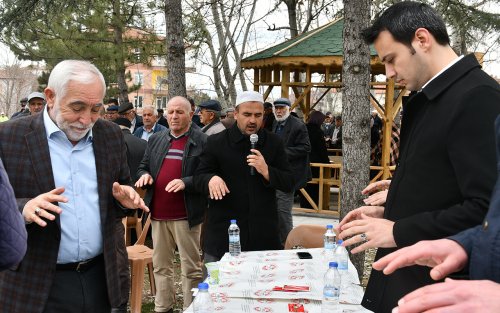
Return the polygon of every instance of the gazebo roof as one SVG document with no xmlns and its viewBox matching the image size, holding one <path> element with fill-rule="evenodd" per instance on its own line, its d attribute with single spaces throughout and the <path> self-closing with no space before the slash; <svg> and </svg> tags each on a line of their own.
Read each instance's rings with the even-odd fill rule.
<svg viewBox="0 0 500 313">
<path fill-rule="evenodd" d="M 315 66 L 321 64 L 326 65 L 339 64 L 343 58 L 343 33 L 344 19 L 340 18 L 327 24 L 269 48 L 243 59 L 241 63 L 242 67 L 247 68 L 256 68 L 280 64 L 281 65 L 292 64 L 299 65 L 298 62 Z M 372 66 L 374 61 L 378 59 L 376 52 L 371 45 L 370 50 Z M 296 58 L 301 58 L 300 62 Z M 380 66 L 380 62 L 376 62 Z"/>
</svg>

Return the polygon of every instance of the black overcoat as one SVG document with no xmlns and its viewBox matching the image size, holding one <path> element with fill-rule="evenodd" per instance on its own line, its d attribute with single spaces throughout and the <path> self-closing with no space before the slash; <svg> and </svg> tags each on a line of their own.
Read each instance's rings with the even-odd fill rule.
<svg viewBox="0 0 500 313">
<path fill-rule="evenodd" d="M 208 195 L 208 183 L 214 175 L 220 176 L 225 182 L 230 192 L 221 200 L 210 200 L 206 218 L 203 247 L 206 253 L 219 258 L 228 250 L 228 229 L 231 219 L 236 219 L 241 231 L 241 241 L 242 251 L 273 250 L 281 248 L 278 230 L 278 219 L 275 192 L 276 188 L 289 193 L 293 190 L 294 182 L 293 175 L 281 139 L 276 135 L 264 130 L 258 132 L 259 139 L 256 147 L 263 155 L 268 165 L 270 179 L 268 183 L 258 172 L 252 177 L 246 159 L 250 151 L 250 144 L 249 137 L 242 134 L 235 123 L 232 127 L 219 133 L 208 137 L 207 143 L 201 156 L 197 172 L 194 176 L 195 189 Z"/>
<path fill-rule="evenodd" d="M 485 216 L 496 177 L 494 122 L 500 111 L 500 89 L 498 83 L 481 70 L 480 66 L 473 55 L 467 55 L 429 83 L 424 89 L 413 96 L 404 107 L 401 134 L 401 152 L 396 171 L 390 186 L 385 209 L 384 218 L 395 222 L 393 230 L 394 239 L 398 247 L 409 246 L 421 240 L 430 240 L 446 237 L 480 224 Z M 397 305 L 397 301 L 407 293 L 427 284 L 433 283 L 429 275 L 429 268 L 416 266 L 400 269 L 388 276 L 373 270 L 365 294 L 362 305 L 375 312 L 389 312 Z M 395 250 L 380 248 L 377 253 L 376 260 Z"/>
</svg>

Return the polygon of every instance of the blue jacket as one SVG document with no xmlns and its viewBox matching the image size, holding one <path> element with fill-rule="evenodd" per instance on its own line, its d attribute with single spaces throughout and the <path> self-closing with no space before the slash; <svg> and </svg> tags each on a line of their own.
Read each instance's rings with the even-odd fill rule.
<svg viewBox="0 0 500 313">
<path fill-rule="evenodd" d="M 23 218 L 18 209 L 14 193 L 3 165 L 2 161 L 0 159 L 0 271 L 10 267 L 20 262 L 23 258 L 26 252 L 27 246 L 27 234 Z"/>
<path fill-rule="evenodd" d="M 488 212 L 482 224 L 464 231 L 454 236 L 449 238 L 456 241 L 466 250 L 469 257 L 469 269 L 470 279 L 478 280 L 487 279 L 500 283 L 500 249 L 500 179 L 498 179 L 493 191 Z M 497 172 L 500 178 L 500 115 L 495 122 L 497 153 Z"/>
<path fill-rule="evenodd" d="M 144 131 L 144 126 L 142 126 L 138 128 L 137 127 L 133 134 L 135 136 L 139 138 L 141 138 Z M 167 128 L 157 123 L 156 123 L 153 128 L 153 133 L 156 133 L 163 130 L 166 130 Z"/>
</svg>

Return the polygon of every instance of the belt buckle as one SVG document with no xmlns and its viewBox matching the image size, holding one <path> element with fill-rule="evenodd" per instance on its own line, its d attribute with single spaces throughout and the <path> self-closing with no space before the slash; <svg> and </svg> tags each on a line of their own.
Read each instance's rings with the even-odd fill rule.
<svg viewBox="0 0 500 313">
<path fill-rule="evenodd" d="M 90 262 L 91 259 L 87 260 L 84 261 L 80 262 L 79 262 L 76 268 L 77 273 L 78 272 L 82 272 L 83 270 L 83 268 L 82 267 L 86 265 L 86 264 Z"/>
</svg>

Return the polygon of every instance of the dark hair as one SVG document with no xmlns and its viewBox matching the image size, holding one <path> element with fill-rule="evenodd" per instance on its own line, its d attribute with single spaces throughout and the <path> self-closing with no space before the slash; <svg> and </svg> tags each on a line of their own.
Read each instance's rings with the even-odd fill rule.
<svg viewBox="0 0 500 313">
<path fill-rule="evenodd" d="M 119 103 L 117 99 L 115 98 L 109 98 L 107 102 L 106 103 L 108 104 L 113 103 L 115 105 L 119 105 Z"/>
<path fill-rule="evenodd" d="M 412 48 L 411 43 L 418 28 L 426 28 L 440 45 L 449 45 L 450 41 L 444 21 L 438 13 L 430 6 L 423 3 L 409 1 L 405 1 L 394 4 L 390 7 L 380 16 L 376 19 L 372 26 L 365 29 L 360 34 L 368 44 L 372 44 L 376 40 L 380 33 L 385 30 L 389 31 L 396 41 Z"/>
<path fill-rule="evenodd" d="M 160 108 L 158 108 L 157 111 L 159 114 L 163 114 L 164 112 L 164 110 Z"/>
<path fill-rule="evenodd" d="M 323 123 L 326 118 L 326 117 L 322 112 L 318 111 L 314 111 L 309 115 L 308 124 L 314 124 L 319 126 Z"/>
</svg>

